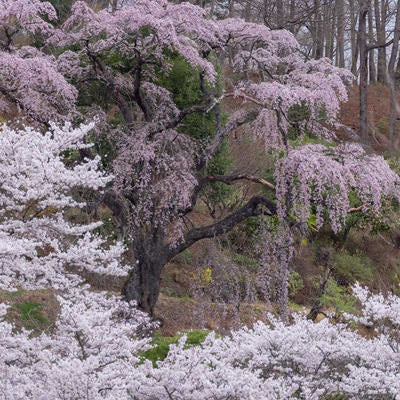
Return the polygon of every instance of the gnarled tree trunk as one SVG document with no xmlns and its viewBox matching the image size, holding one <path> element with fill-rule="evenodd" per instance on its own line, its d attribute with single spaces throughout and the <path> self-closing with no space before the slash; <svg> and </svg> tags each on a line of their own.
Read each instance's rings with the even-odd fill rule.
<svg viewBox="0 0 400 400">
<path fill-rule="evenodd" d="M 130 272 L 122 290 L 122 294 L 125 299 L 129 301 L 135 301 L 139 308 L 147 312 L 152 316 L 154 312 L 154 308 L 158 298 L 160 290 L 160 280 L 162 271 L 167 262 L 168 248 L 163 244 L 146 240 L 142 243 L 137 243 L 133 250 L 136 261 L 135 265 Z"/>
<path fill-rule="evenodd" d="M 165 240 L 165 232 L 160 232 L 152 231 L 150 226 L 147 226 L 148 230 L 146 235 L 137 235 L 131 245 L 132 262 L 134 266 L 130 272 L 124 285 L 122 290 L 122 294 L 127 301 L 135 301 L 140 309 L 153 315 L 155 306 L 159 296 L 161 276 L 164 267 L 171 259 L 201 239 L 214 237 L 226 233 L 239 223 L 252 216 L 263 214 L 271 215 L 276 214 L 276 207 L 273 202 L 261 196 L 254 196 L 243 206 L 225 218 L 213 224 L 201 227 L 193 228 L 186 233 L 181 241 L 178 245 L 172 246 Z M 241 179 L 248 179 L 241 176 L 236 177 L 213 177 L 209 180 L 229 181 L 235 181 Z M 111 203 L 109 194 L 104 201 L 107 206 L 114 207 L 118 202 L 116 195 Z"/>
</svg>

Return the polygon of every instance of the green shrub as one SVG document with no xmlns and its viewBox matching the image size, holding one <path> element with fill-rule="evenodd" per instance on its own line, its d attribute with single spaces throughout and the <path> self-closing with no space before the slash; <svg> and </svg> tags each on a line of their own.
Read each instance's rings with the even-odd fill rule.
<svg viewBox="0 0 400 400">
<path fill-rule="evenodd" d="M 231 253 L 230 257 L 235 264 L 245 267 L 247 269 L 255 271 L 258 267 L 258 261 L 254 258 L 248 255 L 234 252 L 235 253 Z"/>
<path fill-rule="evenodd" d="M 347 288 L 340 286 L 336 283 L 334 279 L 330 278 L 328 281 L 325 292 L 321 298 L 321 304 L 322 304 L 329 309 L 334 309 L 335 313 L 341 315 L 339 314 L 348 313 L 357 314 L 358 310 L 356 298 L 349 293 Z"/>
<path fill-rule="evenodd" d="M 227 175 L 231 170 L 233 163 L 232 157 L 229 154 L 229 149 L 227 141 L 225 139 L 216 154 L 209 162 L 207 168 L 207 175 Z M 214 206 L 219 203 L 225 203 L 234 197 L 235 191 L 234 187 L 221 182 L 214 182 L 210 184 L 203 190 L 202 195 L 211 206 Z"/>
<path fill-rule="evenodd" d="M 70 15 L 72 6 L 73 0 L 49 0 L 49 1 L 53 6 L 56 10 L 57 14 L 57 18 L 56 25 L 60 24 Z"/>
<path fill-rule="evenodd" d="M 370 258 L 366 255 L 359 252 L 352 254 L 346 250 L 338 253 L 333 256 L 333 274 L 337 282 L 342 285 L 352 285 L 357 281 L 363 284 L 371 283 L 373 280 L 377 271 L 376 268 Z"/>
<path fill-rule="evenodd" d="M 311 116 L 311 111 L 309 106 L 303 101 L 301 103 L 295 104 L 289 107 L 288 111 L 287 112 L 287 117 L 290 122 L 294 123 L 298 123 L 307 120 L 309 120 Z"/>
<path fill-rule="evenodd" d="M 376 126 L 377 130 L 378 129 L 381 134 L 386 134 L 388 131 L 388 121 L 387 117 L 381 117 L 377 123 Z"/>
<path fill-rule="evenodd" d="M 173 100 L 179 109 L 185 109 L 195 105 L 204 103 L 204 95 L 200 83 L 200 71 L 194 68 L 182 57 L 175 54 L 166 54 L 171 65 L 171 69 L 166 73 L 162 74 L 157 83 L 167 89 L 171 94 Z M 212 137 L 215 132 L 215 112 L 211 111 L 207 113 L 202 112 L 189 114 L 184 119 L 177 130 L 197 139 Z M 222 88 L 217 85 L 216 91 L 220 92 Z"/>
<path fill-rule="evenodd" d="M 165 88 L 171 93 L 173 100 L 179 109 L 186 109 L 195 105 L 204 104 L 204 94 L 201 87 L 200 76 L 200 71 L 192 67 L 183 57 L 172 54 L 167 54 L 170 60 L 171 66 L 170 70 L 159 78 L 158 83 Z M 193 113 L 186 116 L 178 127 L 178 131 L 196 139 L 207 139 L 215 135 L 216 122 L 216 114 L 214 110 L 207 112 L 203 112 Z M 215 210 L 216 204 L 227 202 L 234 193 L 234 188 L 218 181 L 210 184 L 203 190 L 202 195 L 210 209 Z M 208 163 L 205 173 L 209 175 L 223 175 L 229 172 L 232 166 L 232 159 L 229 154 L 228 143 L 224 141 L 215 155 Z M 217 96 L 221 94 L 223 88 L 222 81 L 218 80 L 215 88 L 207 88 L 208 91 L 213 92 Z M 205 82 L 201 84 L 208 86 Z"/>
<path fill-rule="evenodd" d="M 291 271 L 289 276 L 288 289 L 289 293 L 289 297 L 293 298 L 298 292 L 304 288 L 304 282 L 301 276 L 298 272 L 294 271 Z"/>
</svg>

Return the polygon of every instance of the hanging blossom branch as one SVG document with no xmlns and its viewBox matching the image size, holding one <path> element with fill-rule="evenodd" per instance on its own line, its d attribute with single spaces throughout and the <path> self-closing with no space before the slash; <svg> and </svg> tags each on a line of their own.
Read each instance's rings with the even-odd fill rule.
<svg viewBox="0 0 400 400">
<path fill-rule="evenodd" d="M 225 218 L 211 225 L 192 229 L 184 236 L 182 241 L 175 247 L 170 250 L 170 254 L 176 255 L 196 242 L 201 239 L 214 237 L 227 232 L 239 223 L 251 216 L 257 216 L 261 214 L 273 215 L 277 215 L 277 204 L 274 202 L 261 196 L 254 196 L 247 204 Z M 249 175 L 243 175 L 242 174 L 229 176 L 214 176 L 210 175 L 203 178 L 200 183 L 200 187 L 208 183 L 218 181 L 230 185 L 239 180 L 246 180 L 260 184 L 272 190 L 276 189 L 275 185 L 262 178 Z M 357 207 L 349 207 L 346 213 L 352 213 L 367 210 L 367 206 L 363 204 Z M 300 223 L 303 220 L 299 219 Z"/>
<path fill-rule="evenodd" d="M 298 221 L 306 221 L 310 214 L 311 205 L 316 204 L 317 227 L 321 227 L 323 223 L 329 221 L 334 231 L 338 232 L 343 226 L 348 212 L 362 211 L 368 207 L 378 214 L 384 198 L 389 197 L 400 199 L 400 177 L 392 171 L 382 157 L 366 154 L 362 147 L 356 144 L 345 143 L 334 147 L 329 147 L 321 145 L 307 145 L 291 150 L 285 158 L 278 161 L 275 174 L 278 215 L 283 218 L 291 212 Z M 350 193 L 356 194 L 363 205 L 353 208 L 350 204 Z"/>
</svg>

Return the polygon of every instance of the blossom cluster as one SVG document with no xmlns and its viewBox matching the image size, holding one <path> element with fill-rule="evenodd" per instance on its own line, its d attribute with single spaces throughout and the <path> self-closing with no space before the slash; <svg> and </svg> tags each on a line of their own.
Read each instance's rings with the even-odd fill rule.
<svg viewBox="0 0 400 400">
<path fill-rule="evenodd" d="M 321 227 L 324 221 L 324 212 L 327 211 L 328 218 L 333 230 L 337 233 L 342 228 L 350 208 L 350 198 L 352 193 L 356 195 L 365 208 L 369 208 L 378 213 L 385 197 L 400 199 L 400 177 L 390 169 L 383 157 L 367 154 L 359 144 L 345 143 L 337 146 L 327 146 L 320 144 L 306 145 L 291 149 L 285 157 L 278 161 L 275 172 L 276 186 L 276 192 L 278 200 L 278 213 L 281 218 L 286 218 L 290 213 L 300 221 L 305 222 L 309 217 L 314 204 L 317 221 L 317 226 Z"/>
<path fill-rule="evenodd" d="M 28 116 L 35 121 L 46 123 L 51 120 L 64 121 L 77 113 L 75 109 L 78 92 L 57 69 L 57 64 L 54 56 L 50 56 L 37 46 L 30 45 L 35 34 L 45 39 L 54 34 L 55 28 L 51 23 L 58 18 L 55 9 L 49 2 L 36 0 L 2 0 L 0 4 L 0 37 L 0 104 L 3 112 L 5 111 L 20 118 Z"/>
</svg>

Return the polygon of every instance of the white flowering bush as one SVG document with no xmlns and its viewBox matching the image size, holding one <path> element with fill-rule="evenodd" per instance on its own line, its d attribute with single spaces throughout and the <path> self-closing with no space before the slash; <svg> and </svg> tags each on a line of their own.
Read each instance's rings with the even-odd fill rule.
<svg viewBox="0 0 400 400">
<path fill-rule="evenodd" d="M 65 212 L 73 207 L 81 209 L 85 204 L 73 197 L 71 193 L 78 189 L 100 190 L 112 180 L 99 169 L 99 157 L 69 166 L 64 162 L 65 151 L 82 149 L 91 146 L 83 142 L 92 124 L 73 129 L 67 125 L 63 127 L 54 126 L 44 134 L 30 128 L 15 130 L 3 125 L 0 132 L 0 261 L 0 289 L 11 291 L 17 289 L 51 289 L 56 291 L 60 309 L 53 329 L 34 338 L 29 331 L 16 332 L 7 319 L 7 305 L 0 304 L 0 399 L 75 399 L 114 398 L 119 393 L 125 393 L 133 375 L 139 352 L 146 348 L 148 340 L 139 338 L 137 334 L 149 325 L 148 317 L 139 311 L 131 304 L 117 297 L 91 291 L 83 282 L 80 271 L 88 271 L 102 274 L 125 275 L 128 267 L 120 265 L 119 259 L 123 251 L 123 244 L 106 245 L 105 240 L 93 232 L 102 222 L 93 222 L 85 225 L 72 223 L 65 218 Z"/>
<path fill-rule="evenodd" d="M 367 290 L 356 286 L 353 292 L 362 304 L 362 317 L 349 316 L 349 323 L 331 323 L 327 318 L 316 324 L 302 315 L 295 315 L 292 324 L 286 324 L 271 315 L 269 324 L 258 322 L 250 329 L 244 328 L 227 337 L 219 338 L 211 334 L 201 347 L 184 349 L 184 341 L 172 347 L 167 358 L 158 363 L 158 368 L 153 369 L 150 361 L 140 366 L 144 379 L 132 385 L 132 393 L 136 393 L 137 398 L 166 399 L 286 399 L 381 399 L 400 399 L 400 362 L 398 324 L 400 299 L 394 296 L 373 295 Z M 385 328 L 381 325 L 367 336 L 359 332 L 365 322 L 371 326 L 371 321 L 380 322 L 384 321 Z M 351 323 L 355 320 L 359 322 L 358 327 Z"/>
</svg>

